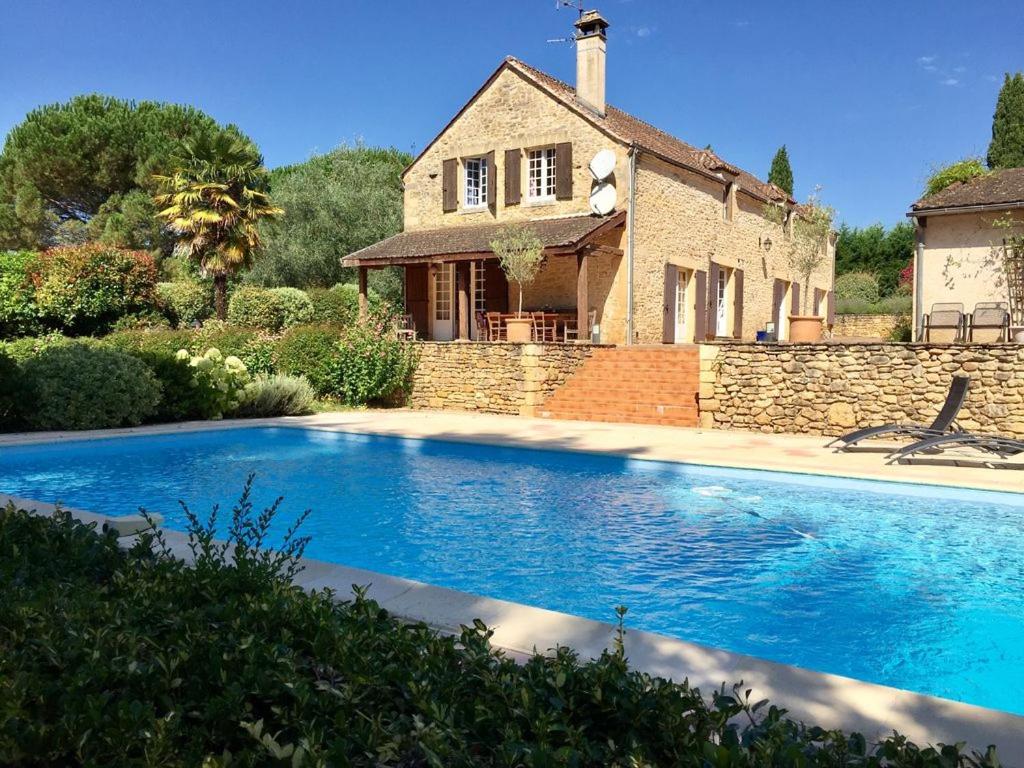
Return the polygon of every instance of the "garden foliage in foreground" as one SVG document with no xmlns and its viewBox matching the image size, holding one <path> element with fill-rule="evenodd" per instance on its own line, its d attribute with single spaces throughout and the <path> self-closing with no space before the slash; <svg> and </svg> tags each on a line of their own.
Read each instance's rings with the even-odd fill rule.
<svg viewBox="0 0 1024 768">
<path fill-rule="evenodd" d="M 630 670 L 621 645 L 586 663 L 565 647 L 518 664 L 489 648 L 489 631 L 479 622 L 454 637 L 440 636 L 423 625 L 399 622 L 357 590 L 354 599 L 339 604 L 329 592 L 307 594 L 289 583 L 306 541 L 293 534 L 276 555 L 262 548 L 274 509 L 255 515 L 245 494 L 231 515 L 229 540 L 236 556 L 230 564 L 213 538 L 213 524 L 191 516 L 194 569 L 170 557 L 159 541 L 147 540 L 125 553 L 113 539 L 60 514 L 55 519 L 32 517 L 9 506 L 0 516 L 0 763 L 23 765 L 560 766 L 997 766 L 996 754 L 964 755 L 961 747 L 919 748 L 897 735 L 871 746 L 862 737 L 797 725 L 776 707 L 748 701 L 741 686 L 706 698 L 693 688 Z"/>
</svg>

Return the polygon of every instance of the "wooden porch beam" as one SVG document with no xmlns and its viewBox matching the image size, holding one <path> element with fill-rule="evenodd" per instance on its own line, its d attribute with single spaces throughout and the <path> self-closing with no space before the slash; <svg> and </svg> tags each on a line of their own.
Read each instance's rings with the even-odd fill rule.
<svg viewBox="0 0 1024 768">
<path fill-rule="evenodd" d="M 368 290 L 367 285 L 368 269 L 365 265 L 358 268 L 358 314 L 360 320 L 365 320 L 368 315 Z"/>
<path fill-rule="evenodd" d="M 458 330 L 457 339 L 462 340 L 470 340 L 470 323 L 471 308 L 469 291 L 470 277 L 470 263 L 466 261 L 460 261 L 455 266 L 457 298 L 457 310 Z"/>
<path fill-rule="evenodd" d="M 591 341 L 588 333 L 589 305 L 588 276 L 590 258 L 588 253 L 582 252 L 577 255 L 577 340 Z"/>
</svg>

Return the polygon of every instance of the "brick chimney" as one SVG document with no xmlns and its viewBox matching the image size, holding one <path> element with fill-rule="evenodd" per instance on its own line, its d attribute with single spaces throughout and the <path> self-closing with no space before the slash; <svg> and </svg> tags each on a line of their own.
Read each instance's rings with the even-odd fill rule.
<svg viewBox="0 0 1024 768">
<path fill-rule="evenodd" d="M 609 24 L 597 10 L 591 10 L 583 13 L 575 23 L 577 31 L 576 37 L 577 57 L 576 96 L 579 101 L 599 114 L 604 116 L 606 105 L 605 97 L 606 63 L 606 30 Z"/>
</svg>

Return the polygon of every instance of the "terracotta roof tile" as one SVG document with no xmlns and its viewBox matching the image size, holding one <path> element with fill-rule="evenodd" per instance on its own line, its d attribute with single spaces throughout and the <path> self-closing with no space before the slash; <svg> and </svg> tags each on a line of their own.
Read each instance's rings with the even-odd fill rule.
<svg viewBox="0 0 1024 768">
<path fill-rule="evenodd" d="M 790 196 L 776 186 L 762 181 L 751 174 L 725 161 L 709 149 L 699 149 L 614 106 L 606 105 L 606 112 L 603 117 L 589 110 L 590 118 L 613 134 L 678 164 L 706 173 L 715 174 L 720 173 L 735 176 L 741 188 L 765 200 L 780 201 L 791 200 Z M 561 100 L 575 104 L 575 91 L 573 87 L 513 57 L 507 57 L 507 62 L 546 88 Z"/>
<path fill-rule="evenodd" d="M 1024 204 L 1024 167 L 994 171 L 966 182 L 958 182 L 932 195 L 924 197 L 912 205 L 911 212 L 960 207 L 986 205 L 990 206 Z"/>
<path fill-rule="evenodd" d="M 395 263 L 424 261 L 436 256 L 452 256 L 492 252 L 489 244 L 508 221 L 478 225 L 452 226 L 436 229 L 403 232 L 355 252 L 343 258 L 343 266 L 351 266 L 361 263 L 379 261 Z M 537 219 L 522 223 L 535 231 L 546 248 L 574 248 L 599 228 L 615 225 L 623 220 L 623 213 L 607 217 L 583 215 L 546 219 Z"/>
</svg>

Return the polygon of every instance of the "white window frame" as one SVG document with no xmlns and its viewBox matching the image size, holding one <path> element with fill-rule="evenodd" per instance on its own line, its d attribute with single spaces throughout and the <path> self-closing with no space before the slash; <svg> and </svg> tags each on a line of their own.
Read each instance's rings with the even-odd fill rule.
<svg viewBox="0 0 1024 768">
<path fill-rule="evenodd" d="M 464 170 L 463 205 L 465 209 L 473 210 L 488 207 L 488 175 L 490 171 L 488 167 L 487 158 L 482 156 L 464 159 Z"/>
<path fill-rule="evenodd" d="M 555 199 L 556 193 L 556 147 L 547 147 L 529 150 L 528 155 L 527 196 L 528 201 L 546 201 Z"/>
</svg>

